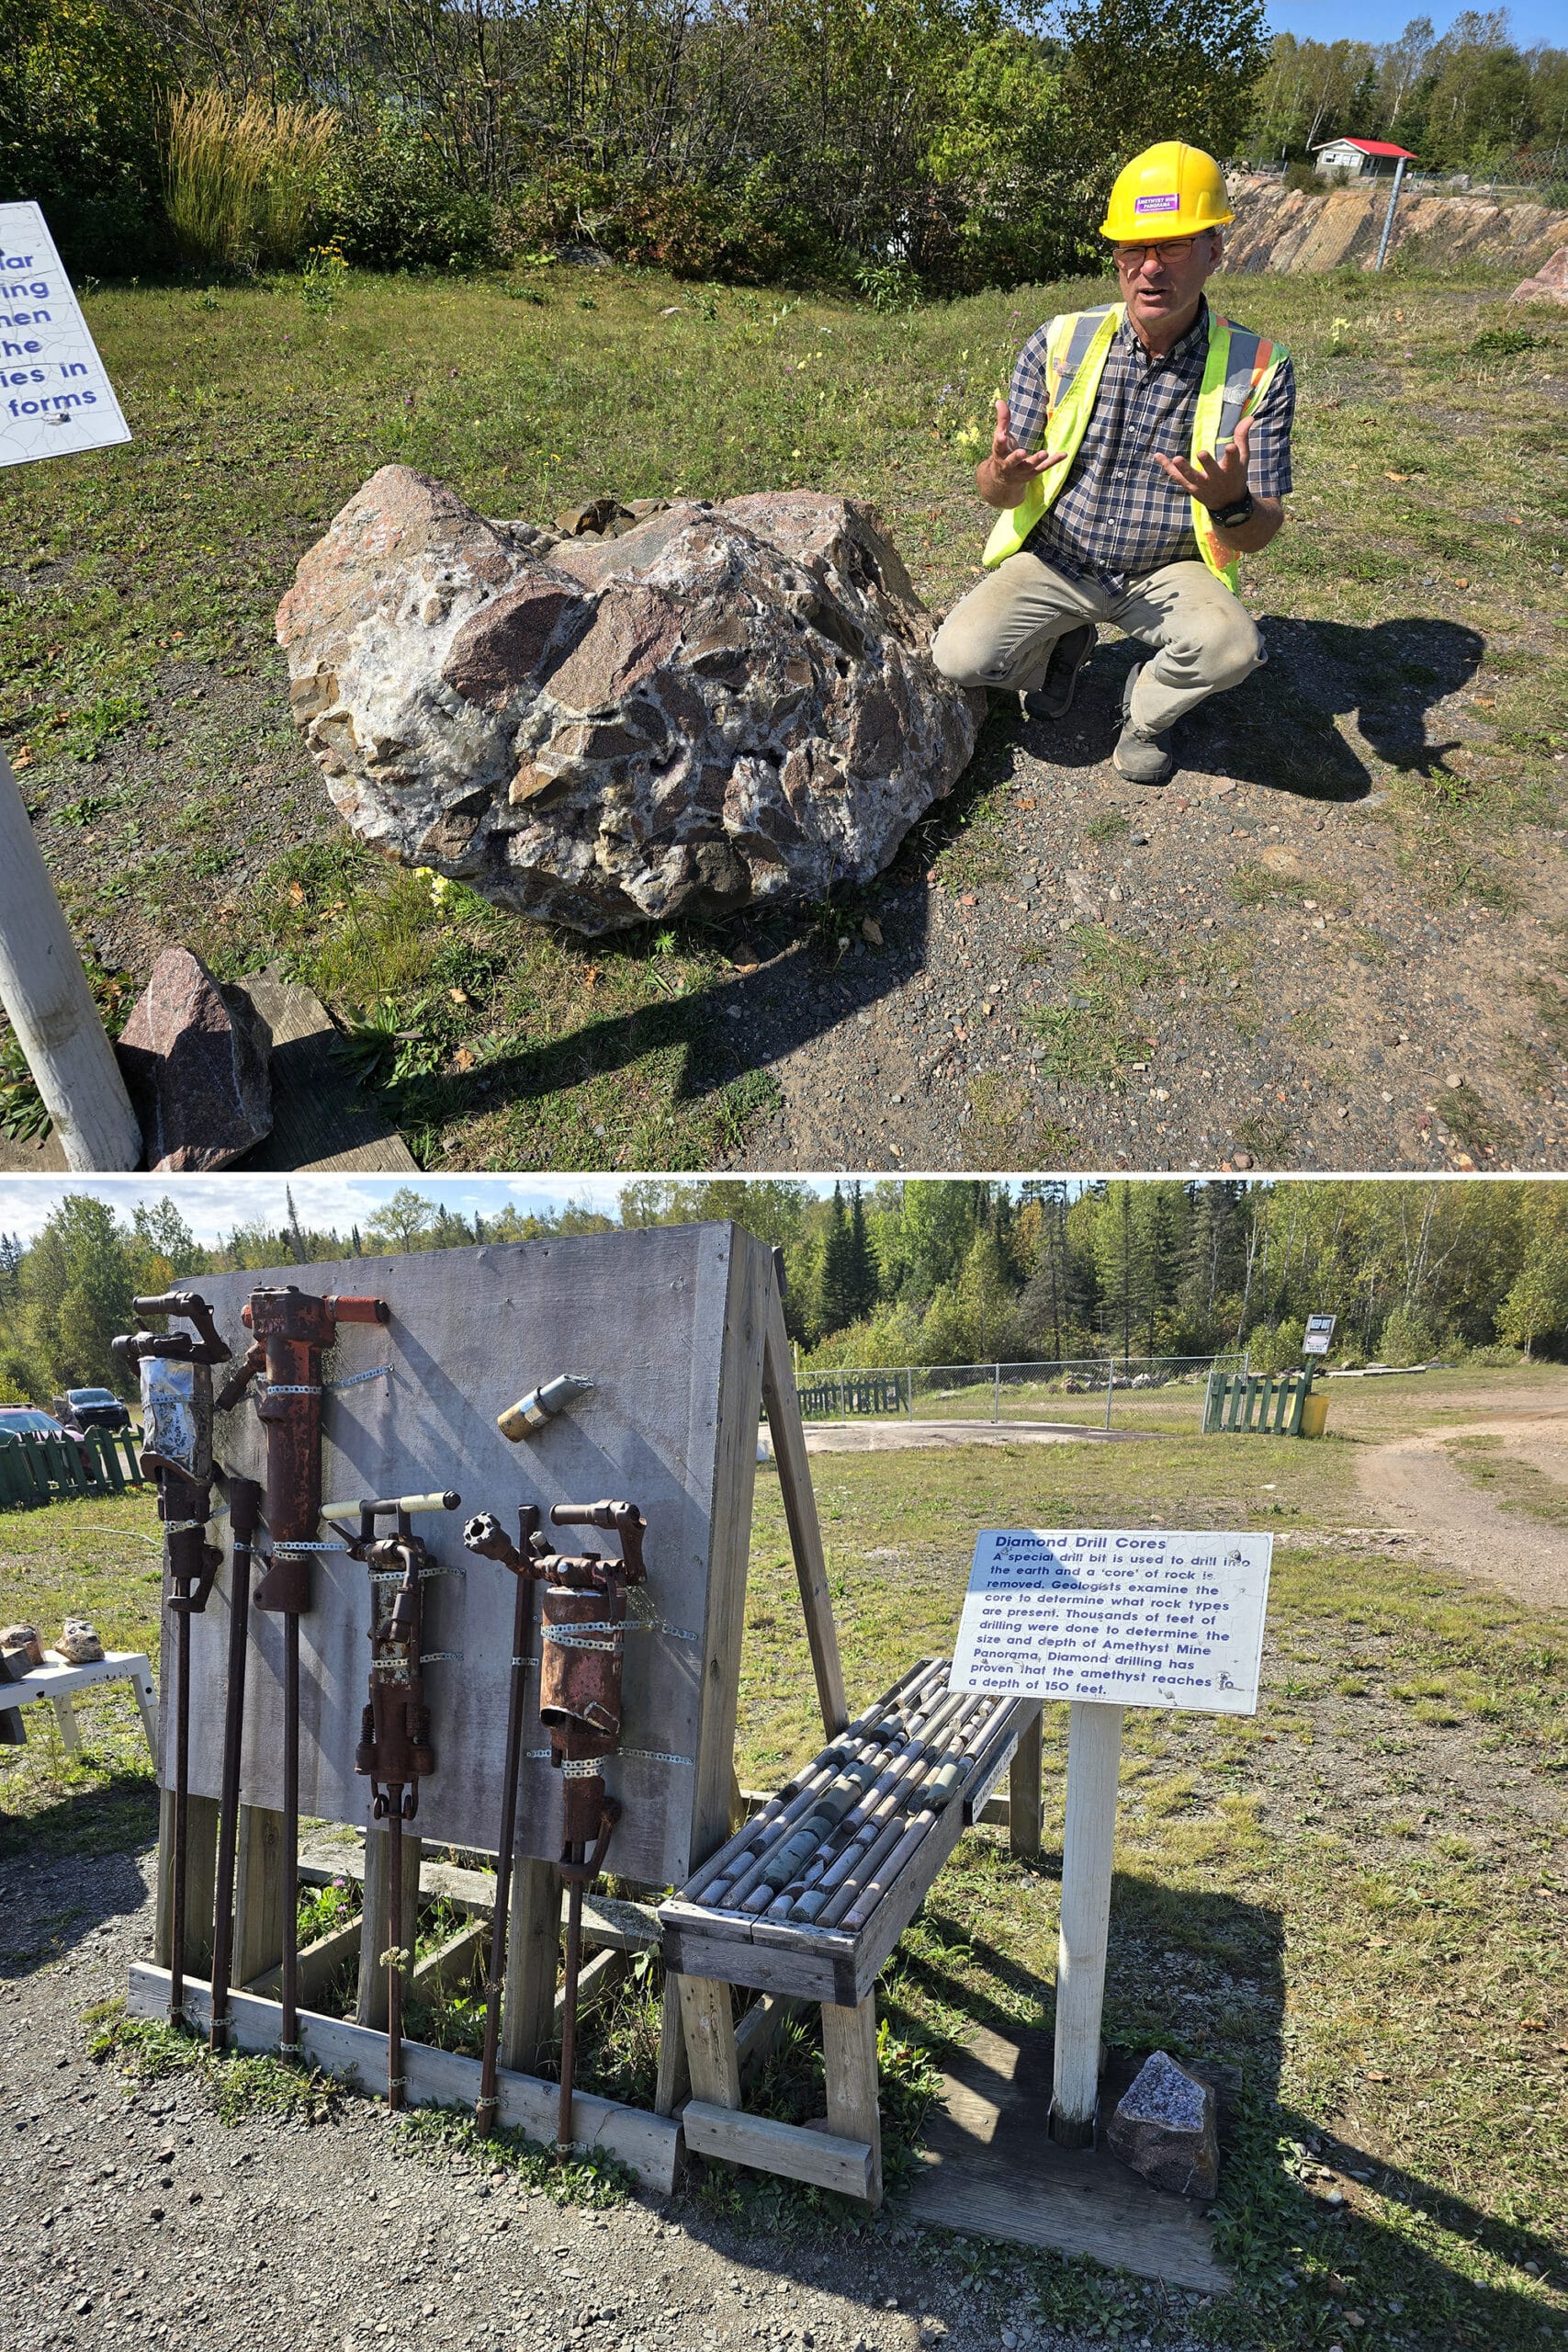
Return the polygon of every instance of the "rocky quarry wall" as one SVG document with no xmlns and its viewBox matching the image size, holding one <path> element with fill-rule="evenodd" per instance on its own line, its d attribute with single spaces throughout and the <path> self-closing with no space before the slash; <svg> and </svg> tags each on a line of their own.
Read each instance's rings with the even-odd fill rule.
<svg viewBox="0 0 1568 2352">
<path fill-rule="evenodd" d="M 1230 183 L 1236 219 L 1226 233 L 1227 266 L 1241 271 L 1322 272 L 1347 264 L 1369 266 L 1375 261 L 1392 182 L 1330 189 L 1326 194 L 1285 189 L 1275 180 L 1247 177 Z M 1568 213 L 1527 201 L 1409 191 L 1401 193 L 1389 253 L 1436 269 L 1469 261 L 1495 264 L 1500 277 L 1533 275 L 1568 239 Z"/>
<path fill-rule="evenodd" d="M 652 919 L 710 913 L 869 879 L 887 865 L 912 823 L 951 786 L 972 755 L 979 703 L 943 680 L 928 657 L 933 627 L 873 507 L 807 491 L 621 508 L 606 499 L 579 513 L 572 533 L 482 518 L 443 484 L 396 464 L 371 477 L 303 559 L 277 616 L 295 715 L 338 809 L 357 835 L 400 860 L 434 868 L 522 912 L 594 934 Z"/>
</svg>

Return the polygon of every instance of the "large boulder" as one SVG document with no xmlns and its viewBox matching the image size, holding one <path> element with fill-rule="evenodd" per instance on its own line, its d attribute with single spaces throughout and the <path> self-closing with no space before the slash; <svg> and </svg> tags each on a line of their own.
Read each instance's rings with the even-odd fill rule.
<svg viewBox="0 0 1568 2352">
<path fill-rule="evenodd" d="M 289 663 L 292 707 L 336 807 L 357 835 L 403 861 L 432 866 L 516 910 L 593 934 L 682 912 L 710 913 L 869 879 L 887 865 L 910 825 L 955 781 L 973 752 L 979 703 L 941 677 L 928 656 L 933 628 L 874 510 L 864 503 L 802 491 L 670 504 L 636 519 L 604 501 L 615 536 L 569 536 L 479 517 L 444 486 L 400 465 L 373 475 L 302 560 L 276 624 Z"/>
</svg>

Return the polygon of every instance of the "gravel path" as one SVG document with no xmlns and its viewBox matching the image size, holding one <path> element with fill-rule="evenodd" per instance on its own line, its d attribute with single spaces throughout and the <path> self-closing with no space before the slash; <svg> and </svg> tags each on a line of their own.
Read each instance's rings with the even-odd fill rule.
<svg viewBox="0 0 1568 2352">
<path fill-rule="evenodd" d="M 4 2341 L 17 2352 L 133 2345 L 216 2352 L 367 2352 L 406 2342 L 518 2352 L 700 2352 L 710 2346 L 810 2346 L 813 2352 L 905 2352 L 942 2344 L 953 2352 L 994 2352 L 998 2342 L 1049 2352 L 1088 2352 L 1081 2341 L 1010 2317 L 1023 2274 L 999 2248 L 994 2292 L 963 2284 L 953 2242 L 885 2215 L 863 2233 L 825 2231 L 820 2241 L 757 2238 L 720 2225 L 689 2196 L 594 2211 L 565 2208 L 457 2160 L 414 2152 L 372 2100 L 348 2097 L 333 2120 L 310 2126 L 248 2118 L 226 2129 L 189 2077 L 136 2089 L 114 2065 L 88 2060 L 81 2011 L 123 1991 L 127 1963 L 150 1948 L 152 1857 L 115 1856 L 0 1864 L 0 2209 L 8 2220 Z"/>
</svg>

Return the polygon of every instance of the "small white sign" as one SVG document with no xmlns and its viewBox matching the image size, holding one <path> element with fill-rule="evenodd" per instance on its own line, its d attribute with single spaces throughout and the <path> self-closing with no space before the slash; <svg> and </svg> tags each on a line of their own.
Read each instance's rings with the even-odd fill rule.
<svg viewBox="0 0 1568 2352">
<path fill-rule="evenodd" d="M 1316 1314 L 1308 1316 L 1303 1345 L 1303 1352 L 1307 1354 L 1325 1355 L 1329 1351 L 1337 1318 L 1334 1315 Z"/>
<path fill-rule="evenodd" d="M 132 437 L 39 207 L 35 202 L 0 203 L 0 465 L 22 464 L 71 452 L 127 442 Z"/>
<path fill-rule="evenodd" d="M 1273 1537 L 1268 1535 L 1133 1530 L 1033 1530 L 984 1531 L 978 1537 L 951 1675 L 953 1690 L 1240 1714 L 1255 1713 Z"/>
</svg>

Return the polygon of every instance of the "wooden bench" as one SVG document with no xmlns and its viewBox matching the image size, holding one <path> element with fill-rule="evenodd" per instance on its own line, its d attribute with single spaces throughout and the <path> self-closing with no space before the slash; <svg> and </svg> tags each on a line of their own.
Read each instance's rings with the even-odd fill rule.
<svg viewBox="0 0 1568 2352">
<path fill-rule="evenodd" d="M 124 1679 L 132 1683 L 151 1755 L 157 1763 L 157 1700 L 149 1660 L 145 1655 L 107 1653 L 102 1660 L 78 1665 L 49 1663 L 31 1668 L 17 1681 L 0 1681 L 0 1708 L 17 1708 L 37 1700 L 48 1700 L 53 1706 L 65 1748 L 72 1757 L 81 1753 L 81 1738 L 73 1710 L 73 1692 L 106 1681 Z"/>
<path fill-rule="evenodd" d="M 1004 1771 L 1010 1773 L 1007 1817 L 1014 1853 L 1032 1857 L 1039 1853 L 1041 1802 L 1040 1706 L 1036 1701 L 995 1701 L 950 1773 L 951 1790 L 921 1830 L 923 1812 L 888 1804 L 883 1847 L 897 1829 L 895 1871 L 883 1880 L 874 1861 L 859 1882 L 852 1870 L 840 1883 L 851 1895 L 841 1925 L 738 1910 L 723 1891 L 745 1883 L 748 1864 L 791 1817 L 809 1817 L 814 1795 L 856 1752 L 884 1752 L 889 1726 L 912 1704 L 929 1707 L 946 1695 L 946 1661 L 924 1660 L 835 1740 L 693 1876 L 686 1888 L 659 1907 L 669 1987 L 677 1992 L 693 2096 L 680 2111 L 688 2149 L 815 2183 L 876 2205 L 882 2191 L 874 1986 L 879 1973 L 967 1826 L 999 1815 L 992 1795 Z M 810 2002 L 821 2007 L 828 2112 L 818 2123 L 796 2127 L 743 2112 L 740 2083 L 795 2008 Z M 732 1989 L 739 1985 L 761 1995 L 736 2027 Z M 787 1893 L 767 1905 L 775 1914 L 792 1908 Z"/>
</svg>

